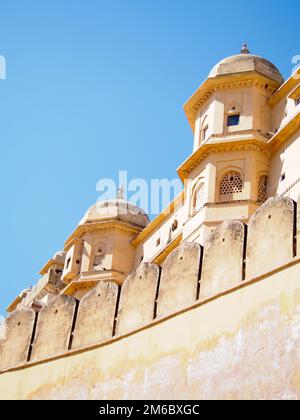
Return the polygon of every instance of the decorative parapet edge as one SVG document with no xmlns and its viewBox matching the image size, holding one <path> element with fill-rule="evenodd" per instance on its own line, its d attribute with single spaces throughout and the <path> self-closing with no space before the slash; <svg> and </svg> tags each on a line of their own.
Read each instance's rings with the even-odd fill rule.
<svg viewBox="0 0 300 420">
<path fill-rule="evenodd" d="M 174 318 L 198 308 L 204 306 L 225 296 L 228 295 L 257 283 L 261 282 L 273 275 L 296 265 L 300 264 L 300 258 L 295 256 L 292 260 L 285 264 L 277 267 L 261 275 L 245 280 L 242 282 L 238 282 L 230 287 L 220 291 L 214 295 L 209 297 L 200 299 L 194 304 L 177 311 L 171 314 L 158 319 L 154 319 L 151 323 L 135 329 L 122 335 L 114 336 L 110 339 L 100 343 L 90 346 L 82 347 L 75 350 L 71 349 L 67 352 L 40 360 L 36 361 L 28 361 L 27 363 L 19 365 L 0 371 L 0 375 L 7 373 L 31 368 L 31 367 L 80 354 L 84 352 L 90 351 L 108 346 L 114 343 L 125 339 L 141 332 L 152 328 Z"/>
<path fill-rule="evenodd" d="M 223 294 L 228 293 L 247 284 L 267 277 L 272 273 L 300 262 L 299 253 L 300 216 L 294 201 L 287 197 L 271 197 L 252 215 L 246 228 L 245 224 L 238 222 L 224 222 L 214 230 L 202 247 L 196 243 L 183 242 L 162 264 L 155 297 L 147 288 L 147 275 L 138 274 L 145 287 L 138 289 L 139 297 L 142 292 L 142 305 L 134 309 L 142 312 L 145 307 L 152 312 L 154 321 L 135 329 L 129 335 L 181 313 L 208 302 Z M 22 326 L 23 341 L 18 340 L 19 352 L 14 356 L 16 327 L 13 320 L 21 314 L 17 310 L 8 320 L 8 339 L 0 341 L 0 351 L 2 355 L 0 362 L 2 371 L 26 367 L 36 363 L 30 362 L 30 349 L 35 349 L 35 327 L 26 329 L 26 322 Z M 71 329 L 68 334 L 71 338 L 76 332 L 76 309 L 74 313 L 74 304 L 69 305 L 60 296 L 43 307 L 36 318 L 41 332 L 44 324 L 48 327 L 43 330 L 45 338 L 49 329 L 52 341 L 54 339 L 58 320 L 55 316 L 58 310 Z M 58 334 L 60 346 L 51 353 L 44 343 L 37 364 L 73 353 L 72 348 L 72 339 L 66 347 L 63 338 Z M 122 314 L 129 308 L 129 327 L 132 314 L 132 307 L 137 291 L 132 287 L 123 290 L 131 290 L 132 295 L 127 295 L 127 309 L 123 299 Z M 116 336 L 116 331 L 114 326 L 109 335 L 111 339 L 100 342 L 95 347 L 100 347 L 125 336 Z M 119 297 L 114 304 L 115 324 L 119 315 Z M 181 299 L 182 295 L 177 293 L 178 287 L 187 292 L 184 302 L 184 310 Z M 270 251 L 266 260 L 265 256 L 265 244 L 269 244 Z M 210 290 L 213 284 L 213 292 L 205 293 L 202 298 L 201 289 Z M 91 273 L 86 273 L 87 280 L 92 282 Z M 195 252 L 195 244 L 201 248 L 201 252 Z M 103 328 L 103 322 L 92 327 Z M 29 350 L 27 345 L 29 336 L 31 338 Z M 86 345 L 81 351 L 91 349 Z M 109 279 L 103 283 L 109 286 Z M 29 356 L 24 357 L 27 348 Z M 96 311 L 102 311 L 100 305 Z M 158 303 L 160 311 L 156 312 Z M 46 323 L 45 316 L 50 317 Z M 39 321 L 40 313 L 43 321 Z M 156 316 L 162 317 L 156 321 Z M 198 285 L 200 289 L 195 292 Z"/>
</svg>

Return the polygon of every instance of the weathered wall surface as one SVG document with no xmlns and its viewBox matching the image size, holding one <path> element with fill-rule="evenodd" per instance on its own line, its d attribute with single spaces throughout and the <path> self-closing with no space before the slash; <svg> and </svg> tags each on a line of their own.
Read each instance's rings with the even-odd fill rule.
<svg viewBox="0 0 300 420">
<path fill-rule="evenodd" d="M 246 263 L 246 274 L 247 278 L 258 276 L 268 271 L 281 266 L 292 259 L 294 255 L 295 215 L 295 205 L 294 201 L 285 197 L 283 198 L 271 198 L 264 203 L 253 215 L 249 221 L 248 226 L 247 254 Z"/>
<path fill-rule="evenodd" d="M 234 285 L 243 278 L 243 260 L 245 233 L 245 226 L 240 222 L 225 222 L 217 229 L 209 237 L 205 247 L 203 261 L 201 281 L 200 296 L 204 298 L 215 295 L 217 293 L 227 289 Z"/>
<path fill-rule="evenodd" d="M 154 310 L 158 284 L 160 271 L 158 266 L 154 264 L 148 264 L 142 263 L 138 269 L 133 274 L 129 275 L 122 286 L 119 309 L 118 313 L 117 334 L 123 334 L 132 331 L 152 322 L 154 315 Z"/>
<path fill-rule="evenodd" d="M 233 399 L 237 398 L 254 399 L 293 399 L 300 398 L 300 280 L 300 265 L 299 263 L 262 280 L 246 286 L 149 328 L 100 348 L 41 364 L 25 369 L 0 375 L 0 393 L 3 398 L 50 399 L 113 399 L 160 398 Z"/>
<path fill-rule="evenodd" d="M 55 356 L 63 353 L 67 351 L 69 346 L 71 335 L 76 303 L 75 299 L 60 294 L 56 299 L 47 305 L 39 312 L 37 321 L 36 332 L 33 344 L 33 348 L 31 358 L 33 360 L 39 360 L 43 358 L 47 355 L 47 357 Z"/>
<path fill-rule="evenodd" d="M 76 349 L 86 346 L 90 346 L 110 339 L 113 335 L 113 331 L 118 293 L 118 286 L 111 282 L 101 281 L 97 287 L 93 289 L 87 294 L 83 298 L 80 302 L 76 319 L 76 327 L 73 336 L 72 348 Z"/>
<path fill-rule="evenodd" d="M 202 249 L 200 245 L 196 243 L 185 242 L 168 256 L 162 266 L 160 285 L 157 306 L 157 316 L 160 317 L 168 315 L 176 311 L 193 304 L 196 300 L 201 268 L 200 264 L 201 260 Z"/>
<path fill-rule="evenodd" d="M 6 321 L 6 339 L 0 339 L 0 396 L 6 398 L 138 398 L 215 398 L 219 399 L 238 398 L 300 398 L 300 280 L 299 229 L 299 214 L 294 202 L 287 198 L 270 198 L 252 217 L 247 230 L 241 222 L 222 223 L 211 235 L 203 249 L 199 244 L 185 242 L 168 256 L 161 268 L 153 264 L 143 264 L 127 278 L 120 293 L 117 284 L 102 282 L 78 303 L 75 299 L 62 295 L 42 308 L 37 317 L 32 310 L 15 312 Z"/>
<path fill-rule="evenodd" d="M 4 333 L 6 338 L 5 340 L 0 340 L 0 370 L 22 364 L 26 363 L 29 355 L 30 345 L 36 317 L 35 310 L 28 308 L 23 308 L 13 312 L 5 321 L 5 329 Z"/>
</svg>

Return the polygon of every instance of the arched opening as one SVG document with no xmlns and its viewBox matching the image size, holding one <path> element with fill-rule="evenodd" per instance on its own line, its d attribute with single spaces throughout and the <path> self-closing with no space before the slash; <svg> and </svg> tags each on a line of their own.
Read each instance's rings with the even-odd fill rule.
<svg viewBox="0 0 300 420">
<path fill-rule="evenodd" d="M 209 127 L 208 122 L 208 118 L 209 117 L 205 116 L 201 124 L 199 139 L 199 146 L 205 142 L 208 138 L 208 131 Z"/>
<path fill-rule="evenodd" d="M 191 211 L 192 215 L 194 215 L 200 212 L 203 207 L 205 203 L 205 185 L 203 181 L 200 181 L 196 186 L 194 189 L 192 197 L 192 207 Z"/>
</svg>

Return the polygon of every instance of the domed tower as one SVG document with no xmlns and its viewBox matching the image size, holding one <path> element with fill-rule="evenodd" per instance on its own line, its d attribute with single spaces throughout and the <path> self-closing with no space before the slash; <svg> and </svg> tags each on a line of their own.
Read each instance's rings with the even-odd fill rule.
<svg viewBox="0 0 300 420">
<path fill-rule="evenodd" d="M 129 273 L 133 270 L 136 256 L 136 249 L 130 244 L 149 222 L 148 217 L 143 210 L 128 202 L 119 197 L 115 199 L 99 202 L 90 207 L 76 229 L 66 242 L 65 247 L 66 254 L 64 267 L 61 280 L 67 284 L 62 293 L 79 298 L 86 293 L 89 289 L 93 287 L 101 280 L 109 280 L 121 284 Z"/>
<path fill-rule="evenodd" d="M 272 128 L 272 110 L 267 101 L 283 82 L 280 72 L 271 62 L 259 56 L 250 54 L 248 47 L 244 43 L 241 53 L 224 59 L 215 65 L 204 82 L 184 105 L 185 112 L 194 134 L 194 146 L 192 155 L 179 167 L 178 173 L 182 181 L 188 181 L 187 193 L 189 220 L 185 228 L 184 238 L 203 241 L 205 237 L 219 222 L 228 219 L 247 221 L 256 208 L 266 199 L 270 154 L 268 142 Z"/>
<path fill-rule="evenodd" d="M 22 291 L 8 306 L 7 311 L 11 312 L 23 306 L 32 307 L 37 310 L 61 293 L 67 295 L 73 296 L 79 299 L 101 280 L 113 281 L 118 284 L 122 284 L 124 280 L 142 257 L 131 243 L 149 223 L 149 218 L 143 210 L 123 199 L 121 190 L 119 190 L 118 197 L 115 199 L 98 202 L 89 208 L 73 233 L 66 241 L 64 250 L 56 253 L 45 265 L 40 272 L 41 277 L 34 287 Z"/>
</svg>

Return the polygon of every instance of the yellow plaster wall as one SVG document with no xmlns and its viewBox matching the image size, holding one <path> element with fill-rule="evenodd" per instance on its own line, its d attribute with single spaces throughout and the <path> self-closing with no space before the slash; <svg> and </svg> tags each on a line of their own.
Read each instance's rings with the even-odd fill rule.
<svg viewBox="0 0 300 420">
<path fill-rule="evenodd" d="M 248 285 L 146 329 L 123 338 L 102 347 L 45 363 L 21 370 L 0 375 L 0 394 L 2 398 L 51 399 L 101 399 L 160 398 L 231 399 L 237 398 L 254 399 L 293 399 L 300 398 L 299 348 L 300 344 L 300 265 L 297 263 L 262 280 Z"/>
</svg>

